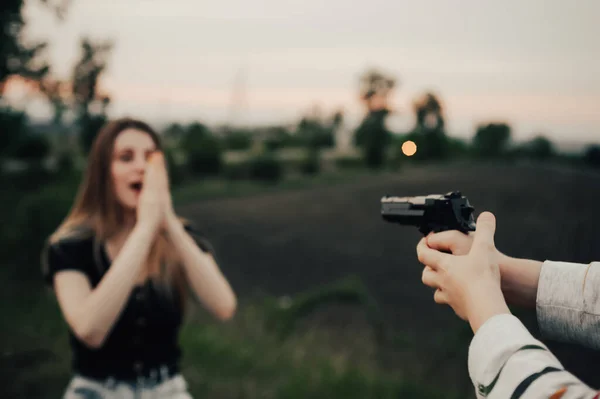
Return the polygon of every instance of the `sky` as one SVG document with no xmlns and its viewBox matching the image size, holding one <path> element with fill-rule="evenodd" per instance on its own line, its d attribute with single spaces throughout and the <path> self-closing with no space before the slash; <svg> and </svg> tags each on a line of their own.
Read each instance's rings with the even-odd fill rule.
<svg viewBox="0 0 600 399">
<path fill-rule="evenodd" d="M 357 124 L 365 112 L 358 98 L 358 80 L 365 69 L 376 66 L 399 81 L 390 101 L 395 113 L 388 119 L 390 128 L 404 132 L 415 122 L 410 102 L 427 90 L 436 93 L 444 104 L 448 133 L 458 137 L 472 137 L 478 124 L 503 120 L 512 126 L 514 139 L 527 139 L 539 134 L 563 141 L 600 141 L 600 0 L 526 0 L 420 0 L 372 0 L 353 3 L 347 0 L 225 0 L 206 2 L 191 0 L 73 0 L 66 20 L 60 23 L 36 1 L 27 6 L 28 37 L 48 40 L 55 75 L 67 78 L 78 55 L 79 40 L 84 36 L 113 39 L 116 43 L 101 85 L 112 95 L 110 117 L 129 115 L 155 122 L 199 120 L 209 124 L 254 124 L 294 123 L 316 105 L 327 115 L 340 108 L 344 110 L 349 125 Z M 29 110 L 40 117 L 49 114 L 42 103 L 31 103 Z"/>
</svg>

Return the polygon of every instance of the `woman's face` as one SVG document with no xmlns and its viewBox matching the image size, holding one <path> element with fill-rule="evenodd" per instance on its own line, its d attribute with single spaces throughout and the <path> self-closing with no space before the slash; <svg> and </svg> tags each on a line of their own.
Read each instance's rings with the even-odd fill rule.
<svg viewBox="0 0 600 399">
<path fill-rule="evenodd" d="M 119 134 L 115 140 L 111 165 L 111 171 L 115 195 L 118 202 L 127 210 L 133 210 L 137 208 L 139 197 L 142 187 L 144 173 L 149 155 L 156 150 L 156 146 L 151 136 L 147 133 L 143 131 L 134 129 L 126 129 Z"/>
</svg>

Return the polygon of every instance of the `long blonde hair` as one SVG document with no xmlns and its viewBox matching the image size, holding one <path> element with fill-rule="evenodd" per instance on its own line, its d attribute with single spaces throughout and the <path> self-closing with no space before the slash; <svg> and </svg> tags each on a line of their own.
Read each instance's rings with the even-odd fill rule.
<svg viewBox="0 0 600 399">
<path fill-rule="evenodd" d="M 125 210 L 117 200 L 115 190 L 110 171 L 114 148 L 114 143 L 118 135 L 126 129 L 135 129 L 147 133 L 155 143 L 157 150 L 162 150 L 161 140 L 157 133 L 147 124 L 139 120 L 124 118 L 107 123 L 98 133 L 90 151 L 84 177 L 80 185 L 73 205 L 69 213 L 52 235 L 48 238 L 47 247 L 66 239 L 93 237 L 95 245 L 94 257 L 97 265 L 101 266 L 100 248 L 111 238 L 120 231 L 121 227 L 125 221 Z M 165 234 L 161 232 L 156 238 L 152 246 L 147 262 L 147 271 L 149 276 L 159 287 L 164 288 L 171 294 L 174 288 L 179 293 L 182 306 L 185 302 L 186 294 L 184 277 L 180 262 Z M 43 255 L 43 267 L 48 268 L 47 262 L 44 261 L 47 257 Z"/>
</svg>

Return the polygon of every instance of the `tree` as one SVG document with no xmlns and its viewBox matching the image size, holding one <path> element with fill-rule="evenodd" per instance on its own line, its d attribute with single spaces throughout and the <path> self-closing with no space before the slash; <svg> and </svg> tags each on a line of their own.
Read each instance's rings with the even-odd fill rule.
<svg viewBox="0 0 600 399">
<path fill-rule="evenodd" d="M 338 129 L 343 123 L 344 119 L 344 114 L 342 110 L 337 110 L 333 115 L 331 119 L 331 126 L 334 131 Z"/>
<path fill-rule="evenodd" d="M 416 128 L 427 131 L 443 131 L 445 123 L 443 112 L 443 108 L 439 99 L 434 93 L 428 92 L 413 101 L 413 107 L 416 117 Z"/>
<path fill-rule="evenodd" d="M 359 147 L 361 147 L 366 164 L 371 168 L 379 168 L 383 166 L 385 162 L 386 147 L 390 140 L 390 135 L 385 125 L 385 119 L 391 110 L 388 107 L 388 98 L 391 92 L 396 86 L 396 79 L 376 69 L 370 69 L 360 77 L 360 98 L 366 107 L 367 113 L 365 117 L 355 132 L 354 143 Z"/>
<path fill-rule="evenodd" d="M 498 157 L 505 154 L 511 137 L 511 128 L 505 123 L 490 123 L 490 124 L 478 126 L 473 142 L 474 149 L 478 155 L 485 157 Z"/>
<path fill-rule="evenodd" d="M 374 108 L 378 109 L 383 107 L 375 104 L 371 104 L 371 102 L 376 102 L 387 99 L 387 98 L 391 91 L 395 88 L 397 83 L 395 78 L 387 75 L 378 69 L 373 68 L 368 70 L 360 77 L 359 82 L 360 86 L 359 91 L 361 100 L 372 106 L 368 108 Z"/>
<path fill-rule="evenodd" d="M 417 144 L 417 152 L 414 159 L 445 159 L 449 155 L 450 149 L 450 144 L 445 131 L 445 124 L 443 106 L 437 95 L 431 92 L 427 92 L 413 100 L 413 110 L 415 114 L 415 126 L 408 138 Z"/>
<path fill-rule="evenodd" d="M 296 132 L 297 136 L 301 138 L 302 142 L 310 149 L 317 150 L 323 148 L 328 148 L 333 147 L 335 143 L 334 134 L 334 125 L 337 121 L 335 113 L 330 120 L 328 120 L 322 116 L 322 112 L 319 108 L 315 107 L 312 111 L 308 113 L 299 121 Z"/>
<path fill-rule="evenodd" d="M 110 100 L 108 96 L 98 92 L 97 85 L 98 79 L 106 66 L 106 58 L 112 47 L 112 43 L 106 42 L 94 43 L 86 38 L 81 41 L 82 55 L 74 70 L 71 82 L 58 81 L 50 76 L 50 66 L 44 59 L 47 43 L 40 41 L 26 44 L 23 35 L 25 24 L 23 16 L 24 0 L 4 0 L 0 16 L 1 29 L 0 34 L 0 100 L 10 78 L 19 77 L 30 85 L 37 91 L 45 95 L 54 109 L 53 123 L 57 126 L 61 125 L 65 113 L 71 108 L 75 110 L 81 130 L 81 138 L 84 149 L 87 153 L 99 126 L 105 122 L 105 112 Z M 72 0 L 36 0 L 46 5 L 55 13 L 59 20 L 63 20 Z M 96 107 L 93 112 L 90 107 Z"/>
<path fill-rule="evenodd" d="M 26 43 L 23 32 L 25 25 L 23 14 L 24 0 L 3 0 L 0 10 L 0 100 L 2 99 L 7 83 L 12 77 L 19 77 L 34 84 L 46 76 L 50 69 L 48 62 L 44 59 L 47 43 L 40 41 Z M 53 10 L 59 19 L 63 19 L 71 0 L 38 0 Z"/>
<path fill-rule="evenodd" d="M 199 176 L 217 175 L 221 171 L 223 166 L 222 147 L 217 137 L 214 136 L 208 127 L 201 123 L 196 122 L 190 125 L 187 130 L 182 139 L 182 147 L 186 153 L 188 168 L 192 175 Z"/>
<path fill-rule="evenodd" d="M 547 159 L 551 157 L 555 154 L 555 150 L 554 146 L 550 140 L 543 136 L 539 135 L 530 140 L 525 147 L 525 151 L 529 157 L 536 159 Z"/>
<path fill-rule="evenodd" d="M 87 154 L 99 130 L 105 123 L 107 119 L 106 113 L 110 100 L 110 96 L 99 89 L 98 85 L 100 76 L 106 68 L 108 59 L 114 44 L 110 41 L 101 41 L 95 42 L 84 37 L 81 42 L 81 56 L 74 68 L 72 79 L 71 94 L 72 105 L 75 112 L 80 130 L 80 137 L 83 150 Z"/>
<path fill-rule="evenodd" d="M 0 157 L 14 155 L 13 151 L 21 151 L 16 149 L 24 142 L 33 143 L 35 141 L 28 141 L 23 137 L 29 134 L 27 123 L 27 118 L 24 112 L 16 110 L 4 103 L 3 99 L 8 82 L 12 79 L 19 78 L 35 90 L 39 90 L 40 81 L 49 73 L 50 69 L 48 62 L 44 59 L 47 43 L 41 41 L 27 42 L 24 36 L 25 21 L 23 17 L 24 0 L 3 0 L 0 9 L 0 137 Z M 59 19 L 63 18 L 67 10 L 70 0 L 37 0 L 46 5 L 55 12 Z M 28 145 L 24 148 L 35 148 Z M 41 153 L 33 149 L 33 153 Z"/>
<path fill-rule="evenodd" d="M 62 125 L 64 116 L 69 109 L 68 97 L 69 83 L 46 77 L 40 81 L 40 90 L 46 97 L 53 109 L 53 124 L 58 127 Z"/>
</svg>

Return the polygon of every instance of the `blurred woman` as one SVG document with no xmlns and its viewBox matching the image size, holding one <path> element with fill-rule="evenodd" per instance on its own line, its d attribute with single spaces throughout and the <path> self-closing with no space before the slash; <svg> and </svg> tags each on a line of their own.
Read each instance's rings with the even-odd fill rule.
<svg viewBox="0 0 600 399">
<path fill-rule="evenodd" d="M 74 204 L 66 219 L 50 237 L 43 258 L 45 280 L 54 290 L 60 309 L 69 328 L 73 374 L 64 398 L 127 398 L 131 397 L 190 398 L 185 379 L 180 373 L 181 350 L 178 344 L 178 334 L 186 306 L 188 287 L 205 308 L 220 320 L 229 320 L 236 310 L 236 296 L 217 265 L 210 243 L 175 214 L 172 205 L 167 171 L 159 137 L 151 127 L 139 120 L 121 119 L 107 124 L 98 134 L 89 155 L 87 169 Z"/>
<path fill-rule="evenodd" d="M 417 246 L 418 260 L 425 265 L 422 276 L 423 283 L 435 289 L 434 299 L 437 304 L 449 304 L 458 316 L 469 322 L 475 335 L 469 349 L 468 369 L 478 398 L 564 398 L 599 399 L 600 392 L 589 387 L 566 370 L 546 346 L 532 336 L 519 319 L 510 313 L 505 297 L 513 303 L 534 305 L 537 309 L 538 320 L 543 334 L 557 340 L 576 343 L 595 349 L 600 348 L 600 261 L 585 265 L 561 262 L 538 262 L 507 257 L 497 250 L 494 243 L 496 221 L 493 214 L 485 212 L 478 217 L 476 233 L 468 236 L 456 231 L 448 231 L 430 235 L 422 239 Z"/>
</svg>

